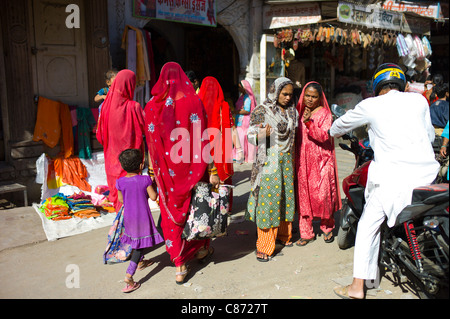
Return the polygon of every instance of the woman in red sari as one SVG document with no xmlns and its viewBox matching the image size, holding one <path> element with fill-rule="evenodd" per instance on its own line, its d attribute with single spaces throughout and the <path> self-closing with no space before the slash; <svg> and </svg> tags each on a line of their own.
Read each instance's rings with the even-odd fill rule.
<svg viewBox="0 0 450 319">
<path fill-rule="evenodd" d="M 208 146 L 209 139 L 202 136 L 207 126 L 205 110 L 201 101 L 195 93 L 194 89 L 185 73 L 177 63 L 169 62 L 164 65 L 159 78 L 152 90 L 152 98 L 145 107 L 145 128 L 146 139 L 149 151 L 149 165 L 153 171 L 159 193 L 159 202 L 161 214 L 161 225 L 167 251 L 176 267 L 176 281 L 178 285 L 184 283 L 189 270 L 185 263 L 195 257 L 203 259 L 212 254 L 213 250 L 209 247 L 210 239 L 204 240 L 187 241 L 181 238 L 188 215 L 192 189 L 201 180 L 208 180 L 207 168 L 209 159 L 205 159 L 202 155 L 204 148 Z M 218 184 L 217 176 L 211 176 L 209 181 L 213 184 Z"/>
<path fill-rule="evenodd" d="M 216 78 L 209 76 L 203 79 L 198 95 L 202 101 L 207 115 L 208 129 L 210 131 L 211 140 L 211 145 L 215 147 L 213 152 L 215 165 L 217 169 L 220 180 L 225 184 L 231 184 L 231 178 L 234 173 L 232 151 L 233 147 L 232 142 L 232 128 L 234 125 L 231 115 L 229 105 L 224 99 L 223 91 L 219 83 Z"/>
<path fill-rule="evenodd" d="M 136 76 L 134 72 L 129 70 L 123 70 L 118 73 L 102 106 L 102 111 L 99 118 L 96 136 L 97 139 L 104 149 L 105 165 L 105 169 L 107 177 L 107 181 L 110 191 L 109 198 L 118 213 L 122 205 L 118 200 L 117 188 L 115 187 L 117 179 L 126 175 L 119 162 L 119 156 L 121 152 L 127 149 L 140 149 L 144 155 L 144 144 L 143 140 L 144 130 L 144 125 L 143 110 L 139 103 L 133 101 L 136 82 Z"/>
<path fill-rule="evenodd" d="M 300 240 L 296 244 L 300 246 L 304 246 L 315 239 L 312 222 L 314 218 L 321 218 L 320 228 L 324 234 L 324 239 L 327 243 L 332 242 L 334 238 L 332 232 L 335 225 L 333 213 L 341 208 L 341 202 L 334 145 L 334 140 L 329 136 L 328 132 L 332 124 L 332 115 L 321 86 L 316 82 L 309 82 L 303 89 L 297 108 L 300 118 L 296 152 L 296 171 L 298 186 L 299 225 L 301 236 Z"/>
</svg>

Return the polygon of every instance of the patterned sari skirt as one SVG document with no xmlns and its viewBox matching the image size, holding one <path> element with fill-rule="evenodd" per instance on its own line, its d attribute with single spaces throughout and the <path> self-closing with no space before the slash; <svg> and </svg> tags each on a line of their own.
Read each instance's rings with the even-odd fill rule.
<svg viewBox="0 0 450 319">
<path fill-rule="evenodd" d="M 259 187 L 251 190 L 247 206 L 246 214 L 246 218 L 251 221 L 255 222 L 259 229 L 267 229 L 279 227 L 281 221 L 288 222 L 293 222 L 295 211 L 294 169 L 292 153 L 283 153 L 274 151 L 272 147 L 267 153 L 267 160 L 262 168 L 260 183 Z"/>
</svg>

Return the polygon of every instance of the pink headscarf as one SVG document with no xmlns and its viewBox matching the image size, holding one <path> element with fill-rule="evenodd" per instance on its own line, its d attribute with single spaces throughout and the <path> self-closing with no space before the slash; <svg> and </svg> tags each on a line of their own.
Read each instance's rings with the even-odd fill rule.
<svg viewBox="0 0 450 319">
<path fill-rule="evenodd" d="M 243 116 L 242 123 L 242 127 L 246 129 L 248 129 L 250 121 L 250 116 L 251 112 L 255 109 L 257 105 L 255 97 L 250 84 L 247 80 L 242 80 L 241 83 L 246 92 L 246 94 L 250 97 L 251 101 L 251 107 L 250 114 Z M 244 106 L 244 95 L 241 95 L 236 103 L 236 109 L 237 111 L 241 110 Z"/>
<path fill-rule="evenodd" d="M 207 165 L 202 156 L 202 150 L 209 144 L 209 139 L 201 136 L 207 127 L 206 114 L 202 103 L 185 73 L 177 63 L 169 62 L 164 65 L 159 78 L 152 90 L 153 97 L 145 107 L 145 133 L 155 177 L 159 190 L 161 209 L 165 211 L 173 222 L 178 225 L 184 225 L 186 219 L 191 197 L 191 192 L 196 183 L 200 181 L 205 174 Z"/>
<path fill-rule="evenodd" d="M 110 191 L 109 200 L 114 203 L 117 211 L 121 205 L 117 199 L 117 191 L 115 185 L 116 180 L 127 174 L 122 168 L 118 159 L 121 152 L 131 148 L 144 150 L 143 138 L 144 130 L 144 121 L 142 108 L 139 103 L 133 101 L 136 82 L 136 76 L 134 72 L 130 70 L 122 70 L 117 75 L 111 87 L 103 104 L 98 124 L 96 135 L 97 139 L 104 147 L 105 165 L 105 169 L 107 176 L 108 184 Z"/>
<path fill-rule="evenodd" d="M 298 128 L 299 132 L 297 135 L 299 137 L 296 141 L 296 159 L 300 159 L 299 153 L 302 149 L 302 137 L 303 135 L 301 130 L 305 130 L 303 120 L 303 114 L 305 107 L 304 100 L 304 96 L 307 89 L 310 84 L 316 84 L 321 87 L 322 91 L 318 105 L 322 106 L 326 109 L 329 114 L 327 116 L 332 116 L 332 114 L 323 89 L 319 83 L 314 81 L 310 81 L 303 88 L 302 93 L 299 99 L 297 106 L 297 110 L 299 113 L 299 124 Z M 333 159 L 334 164 L 334 168 L 335 182 L 337 183 L 336 188 L 337 195 L 334 204 L 334 211 L 341 209 L 342 205 L 340 197 L 340 191 L 338 175 L 338 170 L 335 153 L 335 148 L 334 139 L 330 137 L 329 139 L 331 146 L 331 155 Z M 301 167 L 305 164 L 300 160 L 296 160 L 296 168 L 297 174 L 300 174 Z"/>
</svg>

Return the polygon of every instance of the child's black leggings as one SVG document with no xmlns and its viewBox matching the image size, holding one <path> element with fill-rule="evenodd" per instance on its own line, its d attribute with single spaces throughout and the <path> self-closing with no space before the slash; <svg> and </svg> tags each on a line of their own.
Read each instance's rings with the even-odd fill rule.
<svg viewBox="0 0 450 319">
<path fill-rule="evenodd" d="M 132 276 L 135 274 L 138 264 L 142 260 L 144 256 L 143 253 L 143 249 L 134 249 L 132 253 L 130 263 L 126 273 Z"/>
</svg>

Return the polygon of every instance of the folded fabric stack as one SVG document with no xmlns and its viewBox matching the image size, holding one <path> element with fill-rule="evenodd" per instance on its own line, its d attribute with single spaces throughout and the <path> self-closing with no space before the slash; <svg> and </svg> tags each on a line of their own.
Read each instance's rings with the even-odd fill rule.
<svg viewBox="0 0 450 319">
<path fill-rule="evenodd" d="M 41 204 L 40 210 L 46 217 L 47 219 L 52 220 L 63 220 L 73 218 L 70 214 L 70 208 L 66 198 L 63 194 L 59 193 L 58 194 L 43 201 L 42 206 Z"/>
<path fill-rule="evenodd" d="M 74 217 L 83 218 L 99 217 L 101 215 L 96 209 L 93 203 L 92 204 L 91 196 L 87 195 L 82 192 L 67 197 L 67 203 L 70 205 L 71 213 Z"/>
</svg>

